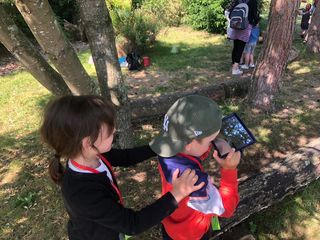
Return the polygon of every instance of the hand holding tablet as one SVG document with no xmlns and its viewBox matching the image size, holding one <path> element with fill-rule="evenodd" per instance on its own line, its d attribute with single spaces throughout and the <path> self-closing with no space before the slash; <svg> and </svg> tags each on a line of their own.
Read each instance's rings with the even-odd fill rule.
<svg viewBox="0 0 320 240">
<path fill-rule="evenodd" d="M 250 131 L 241 120 L 239 116 L 235 113 L 227 116 L 222 119 L 222 125 L 220 133 L 224 139 L 216 138 L 212 143 L 214 148 L 218 153 L 219 158 L 225 158 L 233 147 L 236 151 L 241 151 L 245 148 L 255 143 L 256 140 Z"/>
</svg>

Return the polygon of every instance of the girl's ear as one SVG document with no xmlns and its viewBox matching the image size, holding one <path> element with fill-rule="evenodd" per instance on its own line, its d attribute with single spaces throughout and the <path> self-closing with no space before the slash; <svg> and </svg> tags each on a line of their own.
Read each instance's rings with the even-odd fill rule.
<svg viewBox="0 0 320 240">
<path fill-rule="evenodd" d="M 86 137 L 82 139 L 82 148 L 85 152 L 86 151 L 92 148 L 92 146 L 91 141 L 89 137 Z"/>
</svg>

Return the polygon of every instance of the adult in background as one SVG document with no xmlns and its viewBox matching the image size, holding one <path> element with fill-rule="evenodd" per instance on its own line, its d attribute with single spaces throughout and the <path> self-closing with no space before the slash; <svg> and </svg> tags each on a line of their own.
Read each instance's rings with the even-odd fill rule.
<svg viewBox="0 0 320 240">
<path fill-rule="evenodd" d="M 234 42 L 233 46 L 232 55 L 232 75 L 240 75 L 244 72 L 239 67 L 241 57 L 245 46 L 249 39 L 251 32 L 252 27 L 256 25 L 259 21 L 260 19 L 258 9 L 258 5 L 257 0 L 233 0 L 229 6 L 228 10 L 230 14 L 229 15 L 229 19 L 233 9 L 239 4 L 242 3 L 247 3 L 248 7 L 248 21 L 249 23 L 246 29 L 240 30 L 232 28 L 230 32 L 228 37 Z"/>
</svg>

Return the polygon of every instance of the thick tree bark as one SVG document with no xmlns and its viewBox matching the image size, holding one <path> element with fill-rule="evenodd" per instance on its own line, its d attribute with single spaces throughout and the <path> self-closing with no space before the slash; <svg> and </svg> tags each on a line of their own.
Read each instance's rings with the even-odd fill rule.
<svg viewBox="0 0 320 240">
<path fill-rule="evenodd" d="M 127 147 L 132 146 L 132 137 L 130 107 L 126 89 L 120 66 L 118 60 L 117 52 L 115 42 L 114 31 L 109 13 L 106 4 L 105 0 L 94 0 L 88 1 L 82 0 L 78 0 L 79 8 L 80 6 L 81 17 L 85 26 L 85 30 L 92 52 L 93 58 L 96 68 L 101 91 L 104 96 L 108 96 L 118 109 L 117 125 L 117 129 L 119 133 L 119 137 L 118 141 L 121 147 Z"/>
<path fill-rule="evenodd" d="M 308 48 L 312 53 L 320 53 L 320 3 L 319 3 L 317 8 L 312 16 L 311 22 L 309 26 L 305 40 Z"/>
<path fill-rule="evenodd" d="M 309 144 L 282 161 L 276 160 L 263 169 L 261 169 L 261 172 L 255 175 L 250 177 L 239 183 L 239 187 L 240 201 L 235 213 L 230 219 L 220 219 L 222 230 L 215 234 L 216 237 L 246 219 L 251 215 L 260 211 L 282 200 L 287 196 L 291 195 L 306 186 L 320 177 L 320 138 L 318 138 L 309 143 Z"/>
<path fill-rule="evenodd" d="M 89 43 L 94 64 L 96 71 L 100 89 L 101 95 L 110 99 L 110 95 L 108 87 L 107 64 L 107 60 L 105 46 L 110 43 L 106 42 L 106 33 L 105 29 L 106 23 L 104 16 L 105 9 L 101 5 L 99 1 L 94 1 L 76 0 L 79 6 L 81 19 L 83 23 L 85 32 L 88 39 Z"/>
<path fill-rule="evenodd" d="M 192 94 L 196 94 L 206 96 L 212 99 L 217 100 L 222 100 L 231 97 L 243 97 L 247 94 L 249 86 L 249 78 L 244 78 L 239 80 L 227 81 L 224 83 L 217 85 L 203 87 L 193 90 L 165 94 L 158 97 L 153 97 L 145 98 L 141 99 L 131 100 L 131 114 L 133 122 L 138 122 L 156 118 L 163 116 L 168 110 L 171 105 L 178 99 L 184 96 Z"/>
<path fill-rule="evenodd" d="M 272 110 L 274 106 L 274 99 L 279 92 L 281 80 L 283 74 L 286 67 L 290 49 L 291 49 L 296 17 L 296 11 L 298 8 L 300 1 L 272 0 L 270 8 L 270 14 L 267 32 L 267 36 L 262 52 L 260 53 L 257 66 L 253 72 L 251 85 L 249 90 L 248 101 L 254 106 L 266 111 Z"/>
<path fill-rule="evenodd" d="M 96 93 L 95 85 L 86 72 L 71 45 L 64 35 L 47 0 L 15 0 L 15 4 L 25 20 L 36 39 L 65 81 L 72 93 L 76 95 L 87 94 L 92 94 Z"/>
<path fill-rule="evenodd" d="M 13 21 L 11 16 L 6 13 L 1 4 L 0 5 L 0 40 L 5 47 L 15 56 L 32 75 L 35 79 L 39 81 L 42 85 L 55 95 L 67 95 L 71 93 L 68 87 L 59 73 L 58 73 L 51 67 L 40 53 L 35 47 L 22 32 L 18 28 Z"/>
</svg>

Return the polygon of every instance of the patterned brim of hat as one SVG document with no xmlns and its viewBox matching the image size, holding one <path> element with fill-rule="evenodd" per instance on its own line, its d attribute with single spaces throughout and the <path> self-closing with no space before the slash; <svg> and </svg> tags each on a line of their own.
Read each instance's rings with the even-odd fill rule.
<svg viewBox="0 0 320 240">
<path fill-rule="evenodd" d="M 194 139 L 200 139 L 216 133 L 221 127 L 221 119 L 222 117 L 221 112 L 217 104 L 211 99 L 203 96 L 195 95 L 188 95 L 177 100 L 169 109 L 164 118 L 162 133 L 149 143 L 150 146 L 154 152 L 163 157 L 168 157 L 173 156 L 184 150 L 185 146 Z"/>
</svg>

